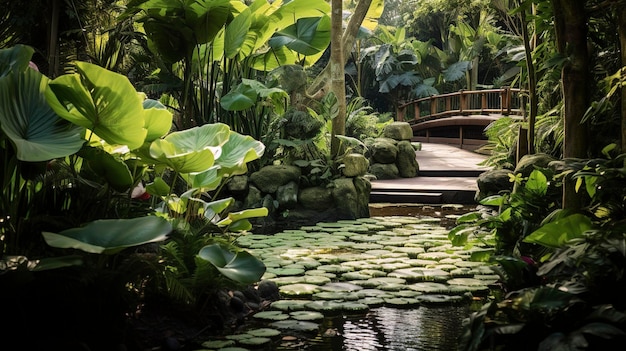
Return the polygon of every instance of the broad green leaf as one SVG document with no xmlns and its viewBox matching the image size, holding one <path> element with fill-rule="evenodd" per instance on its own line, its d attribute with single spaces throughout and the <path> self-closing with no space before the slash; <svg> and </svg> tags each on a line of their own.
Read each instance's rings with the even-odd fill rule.
<svg viewBox="0 0 626 351">
<path fill-rule="evenodd" d="M 250 86 L 241 82 L 240 84 L 221 98 L 220 103 L 221 107 L 228 111 L 241 111 L 250 108 L 256 104 L 258 95 L 256 90 Z"/>
<path fill-rule="evenodd" d="M 262 71 L 270 71 L 275 69 L 283 65 L 292 64 L 297 61 L 296 53 L 283 46 L 278 48 L 268 48 L 264 51 L 258 52 L 252 57 L 251 63 L 251 67 L 257 70 Z"/>
<path fill-rule="evenodd" d="M 134 180 L 130 171 L 126 163 L 101 149 L 90 147 L 83 147 L 78 153 L 79 156 L 86 160 L 89 168 L 97 175 L 103 177 L 112 188 L 120 192 L 124 192 L 130 189 L 134 184 Z"/>
<path fill-rule="evenodd" d="M 170 186 L 160 177 L 156 177 L 153 182 L 146 185 L 146 191 L 150 194 L 154 196 L 166 196 L 170 194 Z"/>
<path fill-rule="evenodd" d="M 361 26 L 371 31 L 374 31 L 378 25 L 378 21 L 382 15 L 384 10 L 384 0 L 373 0 L 370 5 L 370 6 L 362 23 Z"/>
<path fill-rule="evenodd" d="M 525 184 L 525 189 L 537 194 L 544 195 L 546 194 L 548 188 L 548 184 L 546 176 L 542 172 L 538 170 L 533 170 L 529 176 L 528 180 Z"/>
<path fill-rule="evenodd" d="M 319 17 L 323 15 L 330 16 L 330 4 L 324 0 L 291 0 L 293 1 L 284 2 L 272 15 L 272 20 L 275 24 L 275 28 L 279 30 L 283 29 L 295 23 L 298 19 L 310 17 Z"/>
<path fill-rule="evenodd" d="M 224 51 L 227 58 L 232 59 L 239 53 L 245 40 L 246 40 L 251 24 L 251 13 L 249 9 L 247 9 L 236 16 L 233 21 L 226 26 L 224 40 Z"/>
<path fill-rule="evenodd" d="M 456 219 L 456 223 L 470 223 L 475 222 L 481 219 L 482 219 L 482 213 L 478 211 L 474 212 L 470 212 L 463 215 L 462 215 Z"/>
<path fill-rule="evenodd" d="M 0 128 L 15 145 L 18 160 L 32 162 L 45 161 L 70 155 L 78 151 L 85 141 L 81 136 L 83 129 L 58 117 L 45 100 L 44 93 L 49 81 L 45 76 L 31 69 L 16 73 L 0 78 Z"/>
<path fill-rule="evenodd" d="M 269 40 L 269 45 L 274 48 L 285 46 L 294 51 L 303 55 L 314 55 L 325 50 L 330 42 L 330 19 L 327 15 L 323 17 L 301 18 L 294 24 L 280 31 L 275 33 L 273 37 Z"/>
<path fill-rule="evenodd" d="M 264 153 L 265 145 L 251 137 L 234 132 L 231 131 L 229 139 L 222 147 L 222 152 L 219 158 L 216 159 L 215 163 L 220 166 L 218 173 L 221 177 L 243 174 L 247 173 L 247 164 L 252 161 L 259 159 Z"/>
<path fill-rule="evenodd" d="M 505 197 L 501 195 L 493 195 L 485 198 L 479 201 L 480 205 L 491 206 L 495 206 L 499 207 L 500 206 L 504 203 Z"/>
<path fill-rule="evenodd" d="M 145 126 L 147 133 L 145 140 L 147 142 L 153 141 L 169 133 L 172 127 L 172 120 L 173 118 L 172 113 L 167 110 L 166 107 L 156 100 L 148 99 L 143 101 L 144 114 L 145 122 Z"/>
<path fill-rule="evenodd" d="M 234 212 L 229 213 L 227 217 L 217 223 L 218 226 L 223 227 L 228 227 L 233 223 L 244 219 L 260 217 L 264 217 L 268 215 L 268 209 L 264 207 L 259 207 L 261 208 L 247 209 L 242 211 Z"/>
<path fill-rule="evenodd" d="M 91 130 L 109 144 L 127 145 L 132 150 L 142 146 L 148 132 L 145 128 L 144 113 L 141 99 L 127 77 L 107 70 L 98 66 L 83 62 L 76 62 L 77 73 L 61 76 L 50 82 L 48 88 L 45 93 L 47 101 L 57 114 L 71 122 Z"/>
<path fill-rule="evenodd" d="M 467 243 L 469 235 L 475 232 L 477 228 L 475 226 L 466 224 L 461 224 L 452 229 L 448 234 L 448 238 L 452 243 L 452 245 L 457 246 L 463 246 Z"/>
<path fill-rule="evenodd" d="M 89 253 L 104 254 L 114 254 L 126 248 L 153 242 L 164 241 L 172 229 L 171 224 L 166 220 L 162 218 L 154 216 L 147 216 L 130 219 L 113 219 L 97 220 L 89 223 L 83 227 L 69 229 L 59 233 L 45 232 L 42 233 L 47 244 L 53 247 L 60 248 L 72 248 L 81 250 Z"/>
<path fill-rule="evenodd" d="M 233 10 L 230 0 L 206 0 L 202 1 L 185 1 L 185 18 L 186 22 L 193 31 L 196 42 L 193 43 L 194 45 L 207 43 L 213 40 L 216 35 L 231 18 Z"/>
<path fill-rule="evenodd" d="M 31 47 L 26 45 L 19 44 L 10 48 L 4 49 L 0 49 L 0 78 L 12 73 L 23 72 L 29 67 L 29 63 L 35 50 Z"/>
<path fill-rule="evenodd" d="M 589 218 L 581 214 L 574 214 L 544 225 L 523 239 L 524 242 L 537 244 L 551 248 L 560 248 L 572 239 L 578 238 L 582 237 L 585 232 L 593 228 L 593 224 Z"/>
<path fill-rule="evenodd" d="M 223 177 L 217 173 L 220 168 L 218 165 L 215 165 L 204 171 L 195 173 L 182 174 L 183 177 L 191 187 L 195 188 L 199 188 L 204 190 L 209 191 L 217 189 L 220 185 L 222 181 Z"/>
<path fill-rule="evenodd" d="M 221 152 L 221 147 L 228 139 L 230 133 L 230 129 L 226 124 L 217 123 L 215 124 L 209 124 L 169 134 L 164 138 L 153 141 L 150 146 L 150 156 L 155 159 L 169 166 L 177 172 L 182 173 L 202 172 L 207 170 L 213 166 L 215 158 L 220 156 Z"/>
<path fill-rule="evenodd" d="M 467 61 L 461 61 L 454 63 L 447 67 L 443 72 L 444 76 L 444 80 L 447 82 L 454 82 L 465 78 L 465 73 L 469 70 L 471 66 L 471 62 Z"/>
<path fill-rule="evenodd" d="M 204 204 L 204 217 L 212 222 L 216 222 L 220 219 L 219 215 L 233 205 L 235 200 L 231 197 L 226 198 L 210 202 Z"/>
<path fill-rule="evenodd" d="M 217 244 L 209 245 L 202 248 L 199 253 L 199 257 L 209 262 L 218 269 L 219 272 L 226 277 L 240 284 L 251 284 L 259 281 L 265 272 L 266 268 L 262 262 L 248 252 L 244 251 L 233 253 L 226 248 Z"/>
</svg>

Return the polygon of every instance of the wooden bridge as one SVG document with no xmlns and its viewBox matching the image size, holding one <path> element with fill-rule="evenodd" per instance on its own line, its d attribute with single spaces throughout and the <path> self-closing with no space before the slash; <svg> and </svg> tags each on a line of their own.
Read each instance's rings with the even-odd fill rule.
<svg viewBox="0 0 626 351">
<path fill-rule="evenodd" d="M 509 116 L 520 118 L 524 117 L 524 110 L 526 94 L 523 90 L 506 87 L 499 89 L 473 90 L 462 90 L 458 92 L 431 96 L 406 102 L 400 105 L 397 112 L 397 121 L 408 121 L 412 127 L 414 136 L 413 141 L 432 143 L 455 145 L 465 149 L 473 150 L 478 148 L 486 143 L 484 132 L 485 127 L 495 120 L 504 116 Z"/>
</svg>

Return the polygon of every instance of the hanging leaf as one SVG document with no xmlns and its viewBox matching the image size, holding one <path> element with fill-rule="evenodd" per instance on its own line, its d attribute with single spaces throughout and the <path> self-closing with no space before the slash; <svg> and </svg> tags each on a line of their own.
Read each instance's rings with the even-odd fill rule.
<svg viewBox="0 0 626 351">
<path fill-rule="evenodd" d="M 285 46 L 298 53 L 305 55 L 315 55 L 325 50 L 328 46 L 330 42 L 330 19 L 327 15 L 322 17 L 304 18 L 298 19 L 296 23 L 286 28 L 275 33 L 273 37 L 269 40 L 270 47 L 275 48 Z"/>
</svg>

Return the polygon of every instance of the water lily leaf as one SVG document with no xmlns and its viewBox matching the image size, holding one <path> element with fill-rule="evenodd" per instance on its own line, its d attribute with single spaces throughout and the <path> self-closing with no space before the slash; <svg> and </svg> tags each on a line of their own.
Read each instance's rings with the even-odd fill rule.
<svg viewBox="0 0 626 351">
<path fill-rule="evenodd" d="M 32 162 L 47 161 L 53 159 L 67 156 L 73 154 L 79 150 L 85 141 L 81 135 L 84 129 L 60 118 L 50 107 L 45 98 L 44 93 L 50 80 L 38 72 L 27 68 L 25 71 L 13 73 L 0 79 L 0 126 L 2 130 L 15 146 L 18 160 Z"/>
<path fill-rule="evenodd" d="M 289 318 L 289 315 L 284 313 L 281 311 L 261 311 L 263 312 L 258 312 L 253 315 L 254 318 L 262 319 L 267 320 L 272 320 L 276 321 L 285 320 Z"/>
<path fill-rule="evenodd" d="M 73 123 L 88 129 L 110 144 L 126 145 L 132 150 L 140 147 L 146 138 L 147 132 L 145 128 L 144 111 L 141 99 L 127 77 L 86 62 L 77 62 L 75 66 L 77 73 L 60 76 L 49 83 L 45 96 L 52 109 L 60 116 Z"/>
<path fill-rule="evenodd" d="M 306 332 L 315 332 L 319 330 L 319 324 L 307 321 L 301 321 L 290 319 L 274 322 L 270 324 L 273 327 L 280 329 L 285 329 Z"/>
<path fill-rule="evenodd" d="M 321 320 L 325 317 L 322 313 L 314 311 L 295 311 L 290 313 L 291 318 L 301 321 L 310 321 Z"/>
<path fill-rule="evenodd" d="M 198 254 L 200 258 L 208 261 L 217 268 L 220 273 L 226 277 L 240 284 L 251 284 L 260 280 L 266 270 L 265 264 L 246 251 L 242 251 L 235 253 L 218 244 L 204 246 Z"/>
<path fill-rule="evenodd" d="M 166 220 L 162 218 L 154 216 L 148 216 L 130 219 L 111 219 L 97 220 L 89 223 L 84 227 L 68 229 L 59 233 L 45 232 L 42 233 L 47 244 L 53 247 L 60 248 L 75 248 L 89 253 L 106 254 L 114 254 L 126 248 L 153 242 L 164 241 L 172 229 L 171 224 Z"/>
<path fill-rule="evenodd" d="M 247 334 L 249 334 L 256 337 L 271 337 L 280 335 L 281 333 L 279 330 L 270 328 L 257 328 L 259 329 L 254 329 L 247 331 Z"/>
</svg>

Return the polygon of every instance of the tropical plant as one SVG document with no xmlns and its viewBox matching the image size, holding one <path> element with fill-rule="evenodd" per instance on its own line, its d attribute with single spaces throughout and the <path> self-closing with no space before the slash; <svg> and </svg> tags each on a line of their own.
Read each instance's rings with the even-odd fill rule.
<svg viewBox="0 0 626 351">
<path fill-rule="evenodd" d="M 232 131 L 225 124 L 210 124 L 170 134 L 172 115 L 164 106 L 136 91 L 126 77 L 85 62 L 74 63 L 75 73 L 63 75 L 51 81 L 28 65 L 33 49 L 23 46 L 0 51 L 0 128 L 0 144 L 3 153 L 1 242 L 3 267 L 0 277 L 11 284 L 8 295 L 27 289 L 29 280 L 19 281 L 41 271 L 61 268 L 76 269 L 86 275 L 83 288 L 96 288 L 101 283 L 109 282 L 118 295 L 124 293 L 137 299 L 144 294 L 148 279 L 164 271 L 164 264 L 133 252 L 149 243 L 166 241 L 173 228 L 186 230 L 202 223 L 196 234 L 222 237 L 225 233 L 245 231 L 252 228 L 248 218 L 268 215 L 265 208 L 231 212 L 232 198 L 218 198 L 215 192 L 228 177 L 247 172 L 247 164 L 263 155 L 264 145 L 250 137 Z M 265 269 L 263 264 L 246 253 L 239 253 L 234 245 L 216 247 L 209 242 L 194 253 L 222 276 L 236 284 L 249 284 L 259 279 Z M 182 187 L 174 183 L 185 180 L 184 193 L 174 193 Z M 96 284 L 91 281 L 102 274 L 109 277 Z M 120 316 L 135 310 L 136 304 L 122 310 Z M 158 251 L 152 251 L 151 257 L 158 257 Z"/>
</svg>

